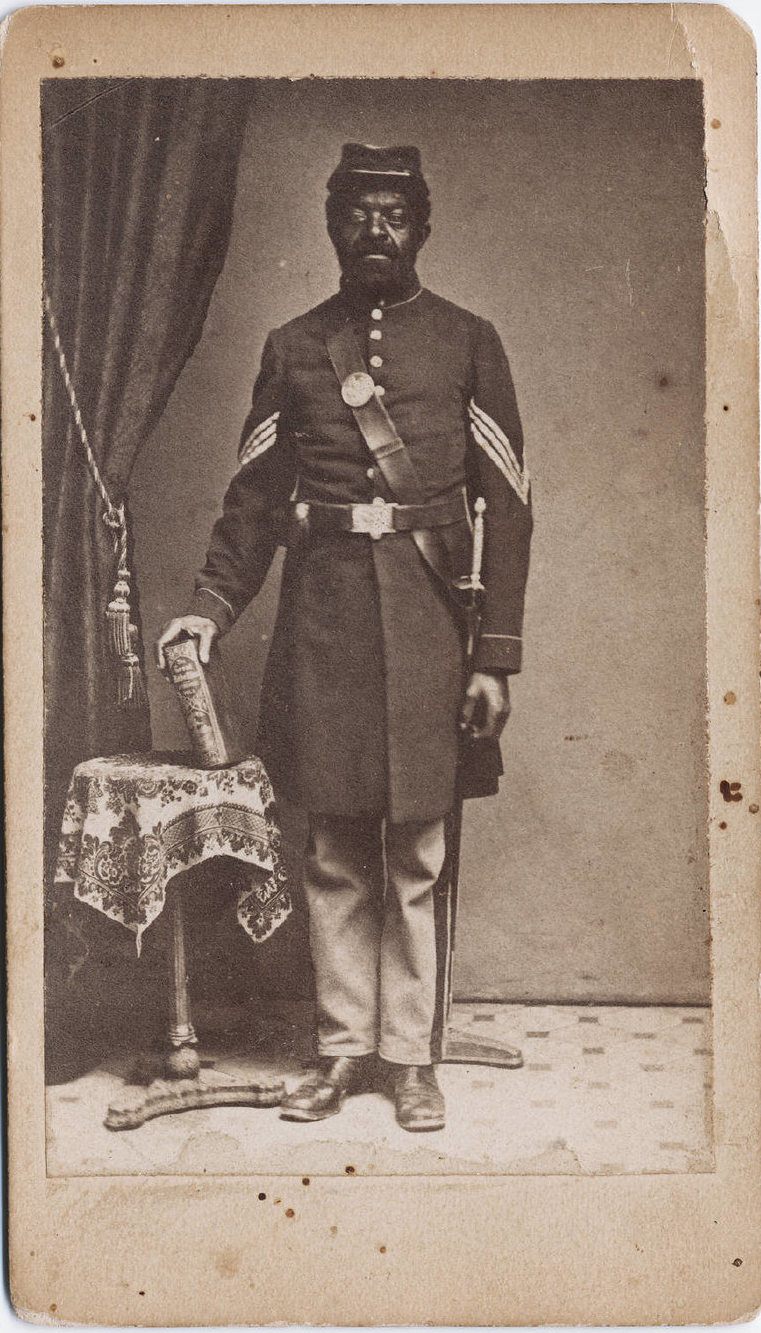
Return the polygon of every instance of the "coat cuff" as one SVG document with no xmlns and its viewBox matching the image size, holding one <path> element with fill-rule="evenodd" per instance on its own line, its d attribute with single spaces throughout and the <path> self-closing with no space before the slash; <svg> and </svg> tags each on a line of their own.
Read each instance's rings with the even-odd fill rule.
<svg viewBox="0 0 761 1333">
<path fill-rule="evenodd" d="M 236 618 L 232 605 L 221 595 L 206 587 L 200 587 L 195 590 L 187 613 L 212 619 L 218 626 L 221 633 L 226 633 L 234 623 Z"/>
<path fill-rule="evenodd" d="M 522 651 L 522 640 L 517 636 L 493 633 L 482 633 L 476 648 L 473 669 L 477 671 L 491 671 L 515 674 L 521 671 Z"/>
</svg>

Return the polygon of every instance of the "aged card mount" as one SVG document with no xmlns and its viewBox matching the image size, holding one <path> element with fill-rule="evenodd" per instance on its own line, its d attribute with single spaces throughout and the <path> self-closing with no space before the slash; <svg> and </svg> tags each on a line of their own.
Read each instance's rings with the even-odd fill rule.
<svg viewBox="0 0 761 1333">
<path fill-rule="evenodd" d="M 5 415 L 6 634 L 16 647 L 6 663 L 8 806 L 11 1218 L 12 1289 L 17 1307 L 34 1320 L 118 1325 L 292 1323 L 579 1324 L 725 1322 L 747 1318 L 759 1303 L 758 1084 L 748 1052 L 758 1050 L 758 825 L 757 600 L 754 56 L 751 38 L 730 13 L 715 6 L 454 6 L 406 7 L 403 18 L 387 7 L 73 7 L 21 11 L 6 29 L 2 94 L 6 184 L 3 212 L 3 403 Z M 484 1151 L 476 1173 L 435 1175 L 434 1149 L 417 1143 L 403 1173 L 363 1170 L 349 1141 L 334 1172 L 309 1172 L 293 1157 L 283 1170 L 224 1175 L 225 1131 L 208 1128 L 222 1173 L 162 1176 L 141 1168 L 140 1130 L 109 1137 L 134 1159 L 132 1175 L 49 1175 L 46 1162 L 42 1067 L 41 731 L 40 372 L 40 270 L 39 87 L 42 80 L 93 77 L 123 80 L 166 77 L 304 80 L 317 78 L 452 79 L 514 82 L 637 81 L 700 82 L 706 159 L 706 461 L 708 762 L 705 779 L 712 962 L 714 1085 L 705 1091 L 713 1112 L 713 1155 L 695 1171 L 583 1174 L 558 1149 L 541 1175 L 508 1170 Z M 572 431 L 591 403 L 562 357 L 543 362 L 541 348 L 519 368 L 529 401 L 551 401 L 558 413 L 544 440 L 563 435 L 556 478 L 580 446 Z M 490 1022 L 473 1022 L 474 1006 L 453 1004 L 444 1055 L 459 1078 L 471 1063 L 510 1064 L 526 1033 L 507 1033 L 504 1052 Z M 600 271 L 573 276 L 591 302 L 585 343 L 592 348 L 597 300 L 638 315 L 638 273 L 624 255 L 615 283 L 589 297 Z M 554 171 L 569 210 L 577 183 L 536 153 L 523 157 L 516 189 L 537 187 Z M 517 1130 L 522 1069 L 512 1071 L 501 1111 L 507 1134 Z M 285 270 L 268 316 L 274 322 L 303 294 Z M 643 935 L 620 946 L 644 954 L 657 944 L 664 922 L 643 920 Z M 461 152 L 442 116 L 442 163 L 452 177 Z M 532 467 L 541 511 L 553 491 L 536 445 Z M 632 1020 L 627 1050 L 643 1048 L 639 1065 L 655 1065 L 639 1023 Z M 628 505 L 647 483 L 622 468 L 617 481 Z M 567 572 L 566 526 L 544 573 Z M 147 1132 L 194 1124 L 195 1113 L 146 1122 Z M 189 1051 L 191 1019 L 179 1006 L 174 1037 Z M 617 437 L 613 418 L 595 443 L 598 462 Z M 657 213 L 660 199 L 646 190 L 626 207 Z M 678 1035 L 688 1056 L 704 1041 L 686 1024 Z M 672 1116 L 667 1094 L 653 1095 L 652 1118 Z M 531 1112 L 537 1124 L 555 1113 L 539 1093 Z M 248 1138 L 257 1139 L 267 1111 L 250 1110 Z M 665 402 L 675 384 L 664 366 L 655 387 Z M 677 542 L 667 563 L 676 590 L 682 550 Z M 554 297 L 542 316 L 553 337 L 559 332 Z M 516 717 L 532 691 L 528 674 L 516 695 Z M 648 386 L 640 363 L 626 367 L 643 394 Z M 597 1134 L 603 1141 L 615 1113 L 600 1112 Z M 551 147 L 552 126 L 540 116 L 536 133 Z M 572 794 L 566 824 L 570 852 L 575 834 Z M 585 154 L 594 158 L 597 145 L 580 124 Z M 686 443 L 674 455 L 674 478 L 689 454 Z M 655 774 L 665 804 L 673 799 L 668 780 Z M 610 760 L 608 781 L 615 786 L 622 765 Z M 626 711 L 625 658 L 618 697 Z M 600 379 L 617 375 L 616 367 L 600 363 Z M 587 532 L 604 525 L 596 505 Z M 614 1087 L 593 1090 L 601 1100 L 618 1095 Z M 653 504 L 664 479 L 651 474 Z M 628 448 L 646 450 L 645 436 L 635 436 Z M 264 182 L 245 201 L 254 208 Z"/>
</svg>

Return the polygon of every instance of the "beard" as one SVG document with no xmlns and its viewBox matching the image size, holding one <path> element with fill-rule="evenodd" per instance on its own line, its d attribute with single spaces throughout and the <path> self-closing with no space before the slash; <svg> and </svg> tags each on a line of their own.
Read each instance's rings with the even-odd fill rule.
<svg viewBox="0 0 761 1333">
<path fill-rule="evenodd" d="M 380 296 L 395 293 L 406 288 L 414 279 L 414 256 L 405 256 L 380 244 L 377 249 L 365 250 L 358 254 L 352 253 L 341 257 L 341 268 L 344 279 L 353 286 L 357 286 L 369 292 Z"/>
</svg>

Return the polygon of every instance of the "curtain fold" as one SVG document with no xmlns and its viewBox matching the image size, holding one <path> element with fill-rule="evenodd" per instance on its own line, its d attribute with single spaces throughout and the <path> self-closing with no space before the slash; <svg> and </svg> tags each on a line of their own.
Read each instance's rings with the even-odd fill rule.
<svg viewBox="0 0 761 1333">
<path fill-rule="evenodd" d="M 113 503 L 127 504 L 130 472 L 166 405 L 179 374 L 198 341 L 229 241 L 240 147 L 250 100 L 249 84 L 241 80 L 166 79 L 46 80 L 42 100 L 44 268 L 47 289 L 90 444 Z M 105 614 L 116 576 L 112 533 L 103 521 L 103 502 L 92 481 L 49 330 L 45 328 L 43 366 L 43 481 L 44 527 L 46 844 L 52 854 L 71 770 L 82 758 L 151 746 L 147 706 L 131 712 L 118 708 Z M 137 579 L 132 566 L 132 617 L 139 626 Z"/>
</svg>

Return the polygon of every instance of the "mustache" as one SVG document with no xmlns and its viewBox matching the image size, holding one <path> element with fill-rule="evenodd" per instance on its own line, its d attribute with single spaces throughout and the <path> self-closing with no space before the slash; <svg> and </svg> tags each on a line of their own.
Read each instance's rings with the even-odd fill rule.
<svg viewBox="0 0 761 1333">
<path fill-rule="evenodd" d="M 380 240 L 373 243 L 365 242 L 353 249 L 352 253 L 354 258 L 362 258 L 371 255 L 382 255 L 391 259 L 396 258 L 396 249 L 392 244 Z"/>
</svg>

